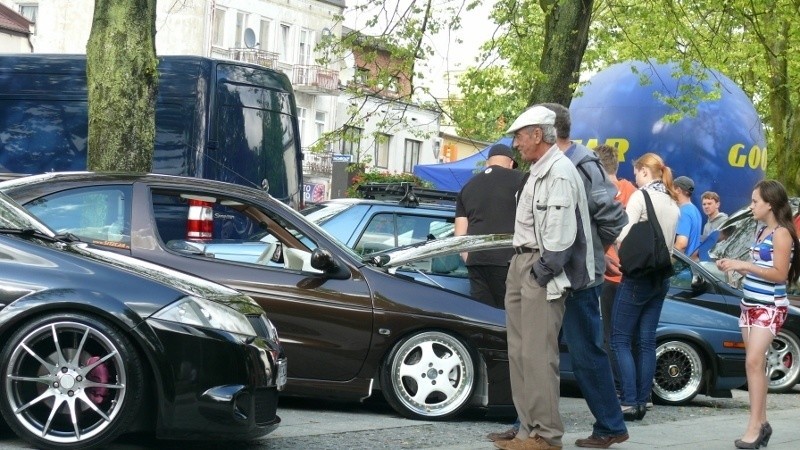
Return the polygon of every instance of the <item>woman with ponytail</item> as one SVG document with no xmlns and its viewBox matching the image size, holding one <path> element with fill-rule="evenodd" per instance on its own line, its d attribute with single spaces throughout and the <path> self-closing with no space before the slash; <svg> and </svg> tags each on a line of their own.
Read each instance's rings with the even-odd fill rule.
<svg viewBox="0 0 800 450">
<path fill-rule="evenodd" d="M 786 318 L 789 302 L 786 296 L 786 285 L 795 282 L 800 274 L 800 247 L 786 190 L 782 184 L 774 180 L 763 180 L 757 184 L 752 194 L 750 208 L 755 219 L 762 224 L 757 230 L 748 261 L 732 259 L 721 259 L 717 261 L 717 267 L 724 271 L 736 271 L 744 276 L 743 287 L 744 297 L 741 301 L 741 312 L 739 323 L 745 344 L 746 356 L 746 372 L 750 410 L 748 426 L 743 436 L 735 441 L 736 448 L 759 448 L 768 444 L 773 431 L 766 418 L 767 379 L 765 374 L 766 354 L 774 338 L 780 330 Z"/>
<path fill-rule="evenodd" d="M 641 278 L 626 276 L 623 268 L 623 275 L 614 300 L 611 317 L 611 347 L 616 358 L 621 391 L 620 400 L 625 420 L 641 420 L 646 412 L 646 406 L 652 386 L 656 363 L 656 343 L 655 334 L 664 300 L 668 290 L 670 274 L 651 275 Z M 634 224 L 649 220 L 644 192 L 648 194 L 665 241 L 666 247 L 671 253 L 680 212 L 677 202 L 677 194 L 672 185 L 673 179 L 671 170 L 657 154 L 647 153 L 633 162 L 636 182 L 640 189 L 632 194 L 626 207 L 629 222 L 622 231 L 617 242 L 622 242 Z M 638 358 L 633 358 L 632 343 L 637 336 Z"/>
</svg>

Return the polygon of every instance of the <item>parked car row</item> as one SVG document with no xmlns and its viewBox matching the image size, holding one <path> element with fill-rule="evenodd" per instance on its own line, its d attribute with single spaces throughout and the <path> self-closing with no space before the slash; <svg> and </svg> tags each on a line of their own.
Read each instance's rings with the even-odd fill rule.
<svg viewBox="0 0 800 450">
<path fill-rule="evenodd" d="M 276 394 L 359 401 L 379 390 L 393 408 L 406 417 L 432 420 L 452 418 L 470 406 L 512 413 L 504 311 L 470 299 L 466 271 L 458 253 L 511 245 L 508 236 L 452 237 L 453 207 L 422 204 L 412 207 L 371 200 L 329 201 L 300 214 L 260 190 L 214 181 L 168 175 L 48 173 L 0 183 L 0 191 L 25 206 L 31 215 L 5 200 L 26 223 L 0 240 L 0 254 L 5 240 L 43 246 L 80 259 L 80 265 L 46 261 L 8 251 L 0 264 L 19 266 L 0 275 L 7 288 L 0 310 L 0 335 L 7 341 L 0 366 L 7 378 L 0 388 L 0 409 L 15 431 L 38 446 L 83 447 L 101 445 L 126 430 L 151 429 L 162 437 L 182 437 L 201 431 L 212 437 L 246 437 L 267 433 L 279 424 Z M 743 349 L 734 309 L 737 291 L 694 262 L 676 254 L 676 272 L 658 329 L 658 362 L 654 395 L 663 403 L 683 405 L 699 393 L 722 396 L 745 383 Z M 44 281 L 25 282 L 26 266 L 41 262 Z M 786 330 L 796 336 L 800 311 L 793 309 Z M 562 377 L 572 378 L 566 346 L 562 348 Z M 796 373 L 789 369 L 780 377 L 784 386 L 797 382 Z M 149 280 L 128 289 L 131 276 Z M 105 271 L 121 272 L 127 276 L 97 276 Z M 54 290 L 43 299 L 30 294 Z"/>
</svg>

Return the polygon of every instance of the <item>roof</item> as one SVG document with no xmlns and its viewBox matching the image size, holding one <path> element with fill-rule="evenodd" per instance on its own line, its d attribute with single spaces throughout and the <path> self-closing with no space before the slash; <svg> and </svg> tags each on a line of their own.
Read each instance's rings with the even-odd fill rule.
<svg viewBox="0 0 800 450">
<path fill-rule="evenodd" d="M 0 3 L 0 30 L 4 30 L 26 34 L 31 34 L 30 27 L 33 24 L 23 16 L 4 5 Z"/>
</svg>

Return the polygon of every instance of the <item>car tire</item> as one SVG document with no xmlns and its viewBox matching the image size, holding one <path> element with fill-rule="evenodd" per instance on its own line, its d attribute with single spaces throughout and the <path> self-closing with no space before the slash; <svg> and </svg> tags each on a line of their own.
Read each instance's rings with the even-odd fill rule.
<svg viewBox="0 0 800 450">
<path fill-rule="evenodd" d="M 656 350 L 656 367 L 652 392 L 654 402 L 667 405 L 683 405 L 691 401 L 700 391 L 703 385 L 704 365 L 703 357 L 694 345 L 680 340 L 669 340 L 659 344 Z"/>
<path fill-rule="evenodd" d="M 0 374 L 3 380 L 0 386 L 0 412 L 11 429 L 19 436 L 38 448 L 59 449 L 87 449 L 103 446 L 124 432 L 140 411 L 144 393 L 144 373 L 140 358 L 130 341 L 117 329 L 104 321 L 90 315 L 74 313 L 48 315 L 23 324 L 18 329 L 4 345 L 0 358 Z"/>
<path fill-rule="evenodd" d="M 787 330 L 781 330 L 773 340 L 767 355 L 767 364 L 766 366 L 769 392 L 774 393 L 782 393 L 790 391 L 798 381 L 798 377 L 800 377 L 800 361 L 797 360 L 800 355 L 800 341 L 795 334 Z"/>
<path fill-rule="evenodd" d="M 447 333 L 436 331 L 429 331 L 412 335 L 404 339 L 394 346 L 382 365 L 380 381 L 383 394 L 387 401 L 399 414 L 412 419 L 435 420 L 443 420 L 454 417 L 468 405 L 478 381 L 473 354 L 461 340 Z"/>
</svg>

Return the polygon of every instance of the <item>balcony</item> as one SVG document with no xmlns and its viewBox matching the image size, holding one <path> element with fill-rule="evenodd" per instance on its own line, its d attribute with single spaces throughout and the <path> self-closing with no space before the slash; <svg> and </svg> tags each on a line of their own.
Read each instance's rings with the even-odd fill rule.
<svg viewBox="0 0 800 450">
<path fill-rule="evenodd" d="M 278 54 L 274 52 L 270 52 L 251 48 L 229 48 L 226 57 L 233 60 L 256 64 L 271 69 L 277 69 Z"/>
<path fill-rule="evenodd" d="M 338 71 L 328 69 L 315 65 L 294 65 L 292 72 L 292 83 L 295 90 L 298 91 L 311 94 L 325 94 L 334 95 L 338 93 L 339 84 Z"/>
<path fill-rule="evenodd" d="M 332 172 L 332 152 L 312 152 L 304 149 L 303 172 L 305 174 L 314 174 L 331 176 Z"/>
</svg>

